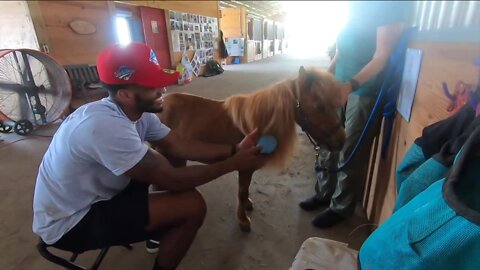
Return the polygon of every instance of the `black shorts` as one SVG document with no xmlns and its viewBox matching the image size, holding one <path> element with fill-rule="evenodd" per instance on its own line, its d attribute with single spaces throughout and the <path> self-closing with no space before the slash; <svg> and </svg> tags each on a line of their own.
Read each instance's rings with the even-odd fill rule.
<svg viewBox="0 0 480 270">
<path fill-rule="evenodd" d="M 149 221 L 148 190 L 148 185 L 134 181 L 132 181 L 125 189 L 110 200 L 98 202 L 92 205 L 89 211 L 83 219 L 68 232 L 58 241 L 51 246 L 61 249 L 79 253 L 87 250 L 98 249 L 109 246 L 128 244 L 141 241 L 146 240 L 152 237 L 152 233 L 147 232 L 145 229 Z"/>
</svg>

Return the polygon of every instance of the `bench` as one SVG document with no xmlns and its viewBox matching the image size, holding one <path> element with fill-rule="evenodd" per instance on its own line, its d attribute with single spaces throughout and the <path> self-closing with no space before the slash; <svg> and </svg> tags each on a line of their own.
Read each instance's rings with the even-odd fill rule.
<svg viewBox="0 0 480 270">
<path fill-rule="evenodd" d="M 108 92 L 102 88 L 99 78 L 97 67 L 93 65 L 83 64 L 78 64 L 76 65 L 68 65 L 64 67 L 70 79 L 72 87 L 72 100 L 70 106 L 70 111 L 72 111 L 84 104 L 90 102 L 100 99 L 108 95 Z"/>
</svg>

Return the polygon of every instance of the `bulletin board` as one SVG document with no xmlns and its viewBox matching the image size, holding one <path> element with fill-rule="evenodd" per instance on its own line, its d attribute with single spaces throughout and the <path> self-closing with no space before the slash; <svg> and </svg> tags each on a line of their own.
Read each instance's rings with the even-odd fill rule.
<svg viewBox="0 0 480 270">
<path fill-rule="evenodd" d="M 194 14 L 173 11 L 169 11 L 169 18 L 172 41 L 172 48 L 174 52 L 194 51 L 201 50 L 207 51 L 212 50 L 216 50 L 218 45 L 216 41 L 218 37 L 218 23 L 217 18 Z"/>
<path fill-rule="evenodd" d="M 245 39 L 243 38 L 226 38 L 226 47 L 229 56 L 244 56 L 245 52 L 244 45 L 245 47 Z"/>
</svg>

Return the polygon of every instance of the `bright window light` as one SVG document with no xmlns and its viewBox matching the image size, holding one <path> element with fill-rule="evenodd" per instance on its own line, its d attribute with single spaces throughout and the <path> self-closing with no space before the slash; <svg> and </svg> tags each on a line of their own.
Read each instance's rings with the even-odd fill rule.
<svg viewBox="0 0 480 270">
<path fill-rule="evenodd" d="M 314 56 L 325 55 L 328 47 L 334 44 L 339 33 L 345 25 L 349 16 L 348 3 L 344 1 L 280 1 L 284 6 L 287 11 L 287 16 L 286 27 L 288 35 L 289 51 L 295 56 L 301 58 L 308 58 Z"/>
<path fill-rule="evenodd" d="M 125 45 L 131 42 L 132 40 L 128 22 L 126 18 L 124 17 L 117 16 L 115 22 L 117 35 L 117 39 L 120 44 Z"/>
</svg>

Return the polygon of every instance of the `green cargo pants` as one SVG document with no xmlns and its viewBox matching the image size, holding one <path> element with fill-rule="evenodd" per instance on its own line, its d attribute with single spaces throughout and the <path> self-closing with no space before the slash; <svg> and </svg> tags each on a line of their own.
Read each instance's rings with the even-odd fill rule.
<svg viewBox="0 0 480 270">
<path fill-rule="evenodd" d="M 374 137 L 378 130 L 380 119 L 377 114 L 376 121 L 373 122 L 368 134 L 359 148 L 354 158 L 344 170 L 337 173 L 322 173 L 317 176 L 317 181 L 315 187 L 317 198 L 323 201 L 330 201 L 330 209 L 339 214 L 346 217 L 351 216 L 354 212 L 357 199 L 361 198 L 362 193 L 368 169 L 368 163 L 370 155 L 370 151 Z M 330 168 L 335 168 L 350 156 L 361 134 L 376 100 L 376 98 L 367 96 L 361 96 L 354 94 L 350 94 L 346 106 L 337 110 L 339 117 L 344 124 L 346 135 L 346 140 L 344 146 L 340 152 L 331 152 L 322 149 L 319 154 L 318 161 L 320 165 Z"/>
</svg>

